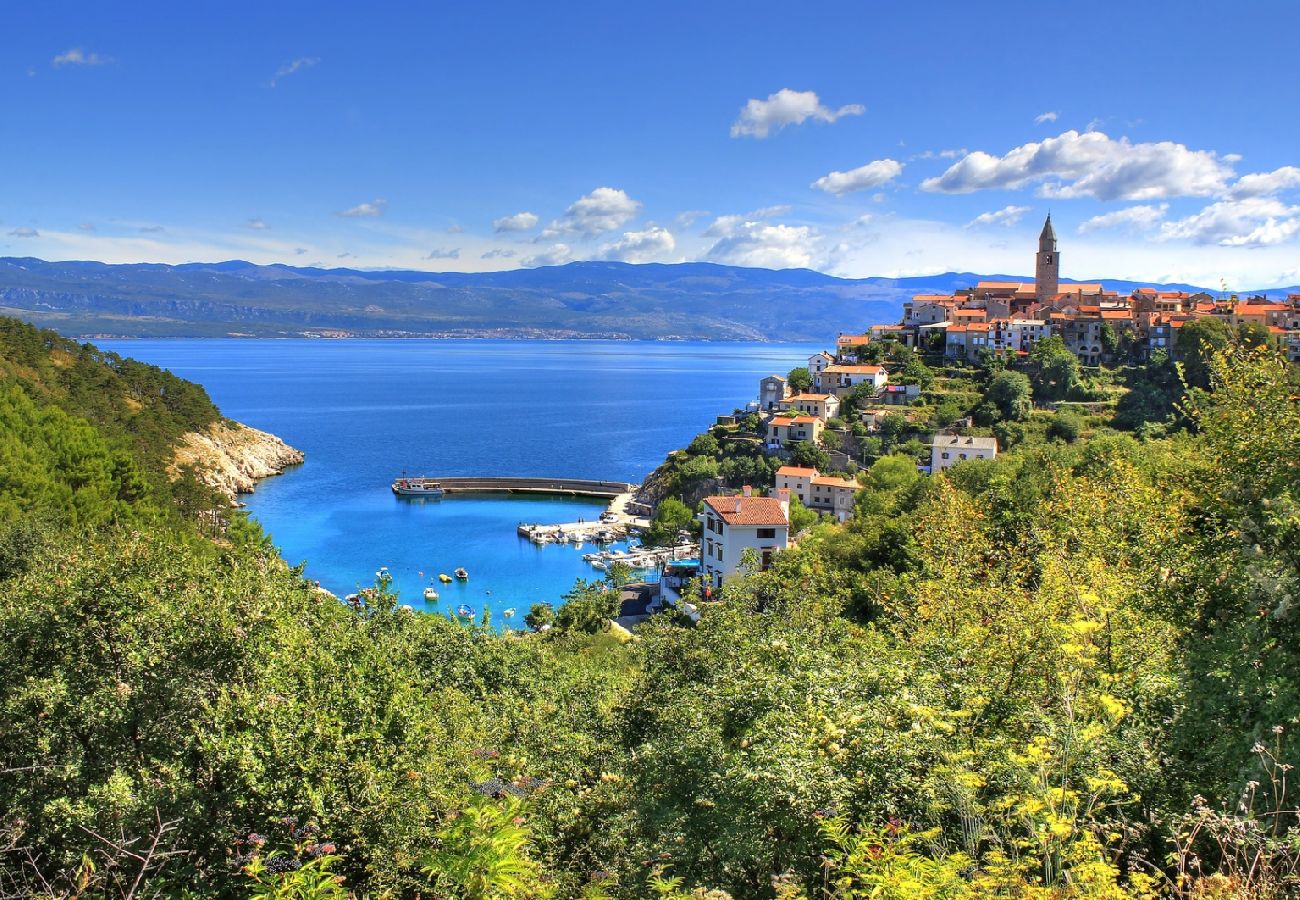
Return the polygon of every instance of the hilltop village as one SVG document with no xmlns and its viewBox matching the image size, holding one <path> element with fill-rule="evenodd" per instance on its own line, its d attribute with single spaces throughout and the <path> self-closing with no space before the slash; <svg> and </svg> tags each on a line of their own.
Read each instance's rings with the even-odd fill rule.
<svg viewBox="0 0 1300 900">
<path fill-rule="evenodd" d="M 772 374 L 760 380 L 757 399 L 734 415 L 724 417 L 685 452 L 689 458 L 674 495 L 698 509 L 700 575 L 710 595 L 743 567 L 764 569 L 808 524 L 823 518 L 842 523 L 852 517 L 866 467 L 889 454 L 911 459 L 920 473 L 936 474 L 964 461 L 996 458 L 1001 449 L 1037 439 L 1074 441 L 1086 429 L 1156 427 L 1176 375 L 1172 365 L 1220 344 L 1231 334 L 1282 348 L 1291 362 L 1300 361 L 1300 294 L 1281 302 L 1142 288 L 1124 296 L 1100 283 L 1061 283 L 1061 254 L 1049 214 L 1038 239 L 1034 282 L 985 281 L 951 294 L 921 294 L 905 304 L 901 321 L 837 335 L 834 350 L 820 351 L 787 375 Z M 738 475 L 752 474 L 752 482 L 728 488 Z M 697 496 L 699 484 L 724 488 Z"/>
</svg>

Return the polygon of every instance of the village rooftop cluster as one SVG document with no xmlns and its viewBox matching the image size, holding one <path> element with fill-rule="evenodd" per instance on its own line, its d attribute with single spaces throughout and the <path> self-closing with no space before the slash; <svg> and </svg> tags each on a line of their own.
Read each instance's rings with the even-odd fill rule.
<svg viewBox="0 0 1300 900">
<path fill-rule="evenodd" d="M 1244 299 L 1141 287 L 1124 297 L 1100 283 L 1060 283 L 1060 255 L 1050 214 L 1040 234 L 1033 282 L 985 281 L 951 294 L 922 294 L 905 303 L 901 323 L 873 325 L 862 333 L 840 333 L 834 352 L 822 351 L 807 359 L 810 387 L 793 391 L 786 377 L 774 374 L 760 380 L 758 398 L 747 410 L 761 416 L 766 452 L 788 458 L 790 448 L 803 441 L 821 448 L 828 421 L 839 418 L 846 395 L 870 399 L 857 413 L 869 431 L 877 431 L 884 416 L 912 403 L 921 393 L 918 385 L 891 384 L 887 368 L 862 361 L 868 346 L 890 341 L 953 361 L 982 362 L 990 356 L 1027 356 L 1039 340 L 1058 335 L 1083 366 L 1097 366 L 1133 357 L 1148 359 L 1159 352 L 1178 359 L 1177 330 L 1195 319 L 1214 317 L 1235 329 L 1249 324 L 1266 330 L 1292 362 L 1300 362 L 1300 294 L 1277 303 L 1260 296 Z M 844 522 L 852 516 L 858 482 L 788 463 L 777 470 L 771 496 L 761 496 L 746 487 L 741 494 L 706 497 L 701 515 L 700 574 L 711 594 L 740 569 L 747 550 L 763 569 L 790 541 L 790 503 L 793 496 L 810 509 Z M 939 431 L 929 440 L 930 462 L 917 468 L 932 475 L 966 460 L 996 458 L 998 439 Z"/>
</svg>

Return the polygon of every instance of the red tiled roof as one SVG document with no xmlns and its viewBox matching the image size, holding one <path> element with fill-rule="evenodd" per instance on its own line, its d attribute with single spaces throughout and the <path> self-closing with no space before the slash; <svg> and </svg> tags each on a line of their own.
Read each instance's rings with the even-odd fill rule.
<svg viewBox="0 0 1300 900">
<path fill-rule="evenodd" d="M 785 511 L 778 499 L 765 497 L 745 497 L 741 495 L 733 496 L 713 496 L 704 498 L 704 503 L 720 518 L 730 526 L 786 526 L 788 522 Z"/>
<path fill-rule="evenodd" d="M 816 477 L 820 474 L 816 468 L 786 465 L 777 470 L 776 475 L 783 475 L 793 477 Z"/>
<path fill-rule="evenodd" d="M 823 402 L 834 398 L 834 395 L 828 394 L 821 394 L 802 393 L 795 394 L 785 398 L 783 402 L 812 401 Z"/>
<path fill-rule="evenodd" d="M 845 374 L 878 374 L 885 371 L 883 367 L 878 365 L 833 365 L 827 367 L 823 372 Z"/>
</svg>

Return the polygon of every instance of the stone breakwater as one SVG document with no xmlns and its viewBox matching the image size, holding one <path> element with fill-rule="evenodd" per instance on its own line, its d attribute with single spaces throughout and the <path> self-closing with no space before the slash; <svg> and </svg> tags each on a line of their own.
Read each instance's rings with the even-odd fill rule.
<svg viewBox="0 0 1300 900">
<path fill-rule="evenodd" d="M 184 435 L 173 456 L 173 471 L 191 465 L 203 482 L 226 495 L 233 505 L 237 494 L 253 492 L 257 480 L 279 474 L 289 467 L 303 462 L 305 455 L 276 436 L 233 421 L 225 420 L 213 424 L 202 432 L 192 432 Z"/>
</svg>

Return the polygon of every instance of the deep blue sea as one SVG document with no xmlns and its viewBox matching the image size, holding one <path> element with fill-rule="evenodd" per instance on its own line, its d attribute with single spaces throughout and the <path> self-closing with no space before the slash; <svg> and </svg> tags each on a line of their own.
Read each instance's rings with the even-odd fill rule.
<svg viewBox="0 0 1300 900">
<path fill-rule="evenodd" d="M 389 489 L 398 474 L 555 476 L 640 482 L 662 459 L 722 415 L 756 397 L 759 378 L 800 365 L 818 348 L 810 345 L 676 342 L 196 339 L 99 341 L 100 346 L 165 368 L 204 386 L 225 415 L 277 435 L 306 454 L 305 464 L 261 483 L 246 504 L 291 563 L 306 561 L 306 574 L 340 596 L 373 583 L 379 566 L 387 566 L 403 601 L 421 610 L 451 612 L 464 603 L 480 614 L 488 606 L 495 624 L 517 626 L 532 602 L 557 600 L 578 579 L 600 576 L 580 558 L 585 551 L 567 545 L 538 548 L 515 534 L 519 522 L 567 522 L 598 517 L 605 504 L 562 499 L 448 498 L 439 501 L 398 499 Z M 437 585 L 440 601 L 426 605 L 421 592 L 439 574 L 460 566 L 471 572 L 468 583 Z M 512 622 L 500 617 L 506 607 L 519 610 Z"/>
</svg>

